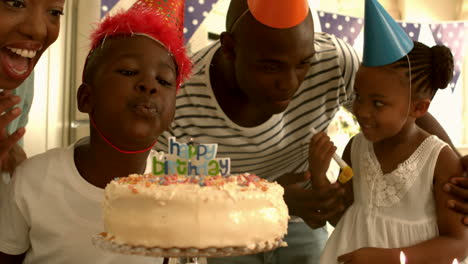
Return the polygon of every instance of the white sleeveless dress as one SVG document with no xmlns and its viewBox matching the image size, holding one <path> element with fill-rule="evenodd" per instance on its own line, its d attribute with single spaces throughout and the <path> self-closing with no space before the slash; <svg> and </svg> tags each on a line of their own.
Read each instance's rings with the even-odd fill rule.
<svg viewBox="0 0 468 264">
<path fill-rule="evenodd" d="M 332 264 L 337 263 L 337 257 L 363 247 L 395 248 L 413 245 L 432 238 L 438 235 L 437 220 L 433 195 L 433 174 L 440 150 L 447 144 L 434 136 L 427 137 L 411 156 L 393 171 L 384 175 L 374 152 L 372 143 L 365 139 L 364 135 L 360 134 L 354 138 L 351 149 L 351 158 L 353 170 L 356 176 L 353 178 L 354 202 L 348 209 L 339 222 L 328 241 L 320 259 L 320 264 Z"/>
</svg>

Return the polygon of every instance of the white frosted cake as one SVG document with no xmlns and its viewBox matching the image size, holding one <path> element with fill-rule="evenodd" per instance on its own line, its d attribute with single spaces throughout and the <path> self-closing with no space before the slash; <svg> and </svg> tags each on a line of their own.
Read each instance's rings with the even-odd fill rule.
<svg viewBox="0 0 468 264">
<path fill-rule="evenodd" d="M 288 210 L 283 198 L 284 189 L 278 184 L 273 182 L 269 182 L 251 174 L 245 174 L 229 176 L 166 176 L 150 174 L 146 175 L 133 175 L 123 178 L 118 178 L 109 183 L 105 189 L 104 216 L 104 226 L 107 238 L 118 244 L 165 248 L 192 248 L 203 249 L 207 248 L 240 247 L 254 248 L 260 245 L 271 245 L 281 240 L 287 232 Z"/>
</svg>

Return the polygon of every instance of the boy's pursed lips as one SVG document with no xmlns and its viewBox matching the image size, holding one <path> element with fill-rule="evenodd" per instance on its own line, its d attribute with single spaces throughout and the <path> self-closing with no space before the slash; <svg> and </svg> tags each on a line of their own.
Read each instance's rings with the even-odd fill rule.
<svg viewBox="0 0 468 264">
<path fill-rule="evenodd" d="M 158 105 L 157 103 L 147 98 L 137 98 L 137 99 L 130 102 L 130 106 L 135 112 L 136 113 L 141 116 L 146 117 L 152 118 L 159 114 L 159 110 Z"/>
</svg>

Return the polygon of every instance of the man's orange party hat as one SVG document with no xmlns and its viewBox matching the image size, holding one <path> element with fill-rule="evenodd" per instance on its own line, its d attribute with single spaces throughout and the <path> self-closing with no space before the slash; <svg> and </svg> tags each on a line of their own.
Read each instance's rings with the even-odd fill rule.
<svg viewBox="0 0 468 264">
<path fill-rule="evenodd" d="M 308 0 L 248 0 L 248 6 L 250 11 L 255 19 L 265 25 L 274 28 L 288 28 L 293 27 L 301 23 L 305 19 L 309 11 Z"/>
</svg>

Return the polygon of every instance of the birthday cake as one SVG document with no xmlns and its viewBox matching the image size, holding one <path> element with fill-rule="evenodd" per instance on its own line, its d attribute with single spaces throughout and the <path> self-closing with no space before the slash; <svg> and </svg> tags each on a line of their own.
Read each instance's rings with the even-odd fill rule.
<svg viewBox="0 0 468 264">
<path fill-rule="evenodd" d="M 262 179 L 253 174 L 223 175 L 223 173 L 229 173 L 229 169 L 222 170 L 218 161 L 213 162 L 217 146 L 197 145 L 191 152 L 195 158 L 187 160 L 181 150 L 185 149 L 190 150 L 190 146 L 178 143 L 171 137 L 174 148 L 167 156 L 160 156 L 154 159 L 153 173 L 144 175 L 131 175 L 127 177 L 114 179 L 105 187 L 104 218 L 104 226 L 107 238 L 118 244 L 163 248 L 194 248 L 198 249 L 234 247 L 257 248 L 268 248 L 282 240 L 287 231 L 288 209 L 283 199 L 284 190 L 279 184 Z M 177 173 L 165 174 L 155 174 L 179 169 L 188 173 L 183 175 Z M 194 174 L 204 170 L 203 176 L 189 173 L 188 166 L 191 162 Z M 181 167 L 173 166 L 171 170 L 169 164 L 186 164 Z M 205 151 L 210 147 L 216 147 L 210 151 Z M 218 175 L 209 175 L 209 171 Z"/>
</svg>

